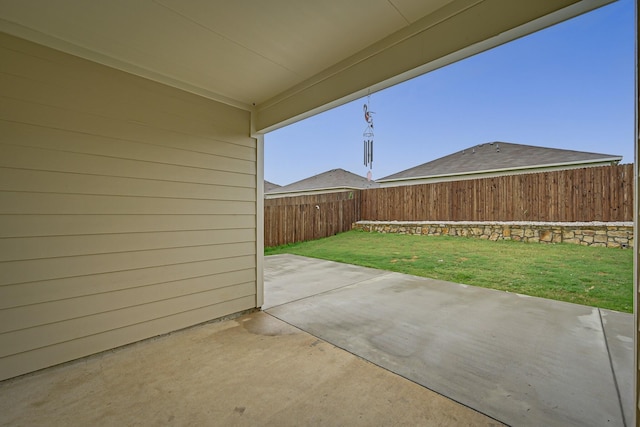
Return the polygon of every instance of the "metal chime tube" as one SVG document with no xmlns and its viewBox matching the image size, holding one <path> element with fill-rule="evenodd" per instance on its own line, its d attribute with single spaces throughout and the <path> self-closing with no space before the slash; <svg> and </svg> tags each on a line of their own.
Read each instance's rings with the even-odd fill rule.
<svg viewBox="0 0 640 427">
<path fill-rule="evenodd" d="M 363 137 L 365 137 L 363 146 L 364 156 L 364 163 L 365 167 L 368 166 L 371 170 L 373 161 L 373 120 L 372 116 L 373 112 L 369 111 L 369 101 L 367 101 L 367 104 L 363 104 L 364 118 L 367 124 L 367 128 L 363 134 Z"/>
<path fill-rule="evenodd" d="M 365 167 L 367 164 L 367 140 L 364 140 L 363 143 L 363 157 Z"/>
</svg>

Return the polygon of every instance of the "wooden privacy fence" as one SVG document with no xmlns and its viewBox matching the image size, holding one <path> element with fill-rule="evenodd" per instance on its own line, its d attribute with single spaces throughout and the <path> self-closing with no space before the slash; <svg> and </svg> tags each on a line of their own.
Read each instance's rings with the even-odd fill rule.
<svg viewBox="0 0 640 427">
<path fill-rule="evenodd" d="M 353 223 L 360 220 L 360 191 L 354 191 L 269 199 L 264 199 L 264 247 L 275 246 L 327 237 L 351 229 Z"/>
<path fill-rule="evenodd" d="M 578 222 L 601 221 L 606 222 L 633 221 L 633 164 L 545 172 L 529 174 L 374 189 L 314 195 L 268 199 L 264 200 L 265 236 L 265 246 L 273 246 L 327 237 L 350 229 L 353 223 L 360 220 L 383 221 L 517 221 Z"/>
<path fill-rule="evenodd" d="M 633 164 L 543 172 L 530 174 L 406 186 L 371 189 L 361 192 L 361 220 L 385 220 L 416 221 L 423 220 L 446 221 L 539 221 L 562 222 L 591 221 L 633 221 Z"/>
</svg>

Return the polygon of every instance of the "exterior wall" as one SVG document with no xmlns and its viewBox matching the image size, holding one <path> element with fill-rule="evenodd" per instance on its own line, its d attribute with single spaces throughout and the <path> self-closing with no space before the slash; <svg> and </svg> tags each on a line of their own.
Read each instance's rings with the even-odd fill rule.
<svg viewBox="0 0 640 427">
<path fill-rule="evenodd" d="M 540 243 L 567 243 L 598 247 L 625 248 L 633 247 L 634 234 L 633 223 L 538 223 L 516 222 L 431 222 L 409 221 L 405 222 L 363 221 L 355 222 L 352 228 L 370 232 L 407 234 L 426 235 L 442 235 L 472 237 L 494 241 L 499 240 L 509 240 Z"/>
<path fill-rule="evenodd" d="M 256 140 L 250 137 L 251 113 L 0 33 L 0 380 L 255 307 L 257 281 Z"/>
</svg>

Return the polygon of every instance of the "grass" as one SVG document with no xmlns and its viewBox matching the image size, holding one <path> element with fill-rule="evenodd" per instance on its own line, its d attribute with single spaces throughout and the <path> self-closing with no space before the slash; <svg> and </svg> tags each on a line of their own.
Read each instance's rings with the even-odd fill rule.
<svg viewBox="0 0 640 427">
<path fill-rule="evenodd" d="M 609 248 L 587 247 L 570 244 L 545 244 L 504 241 L 493 242 L 477 239 L 443 236 L 419 236 L 370 233 L 359 231 L 349 231 L 329 238 L 265 249 L 265 255 L 286 253 L 324 259 L 494 289 L 626 312 L 633 312 L 633 251 Z"/>
</svg>

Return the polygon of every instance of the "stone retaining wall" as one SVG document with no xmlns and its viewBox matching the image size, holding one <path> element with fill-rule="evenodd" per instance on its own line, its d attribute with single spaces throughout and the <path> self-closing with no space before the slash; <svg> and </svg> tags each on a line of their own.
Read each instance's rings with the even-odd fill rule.
<svg viewBox="0 0 640 427">
<path fill-rule="evenodd" d="M 442 235 L 472 237 L 494 241 L 499 240 L 511 240 L 527 242 L 552 243 L 568 243 L 599 247 L 626 248 L 633 247 L 633 222 L 581 222 L 552 223 L 536 222 L 434 222 L 408 221 L 404 222 L 394 221 L 359 221 L 353 224 L 353 229 L 357 229 L 370 232 L 424 235 Z"/>
</svg>

